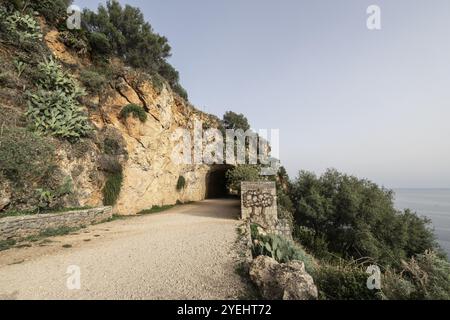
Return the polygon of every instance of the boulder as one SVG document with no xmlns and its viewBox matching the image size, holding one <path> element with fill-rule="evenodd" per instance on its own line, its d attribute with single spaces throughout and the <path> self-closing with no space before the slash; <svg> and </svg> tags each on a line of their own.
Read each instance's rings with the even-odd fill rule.
<svg viewBox="0 0 450 320">
<path fill-rule="evenodd" d="M 251 262 L 249 274 L 252 281 L 258 288 L 262 297 L 271 300 L 278 300 L 282 299 L 283 293 L 282 289 L 279 285 L 275 276 L 275 272 L 278 265 L 277 261 L 269 257 L 264 256 L 260 256 L 255 259 Z"/>
<path fill-rule="evenodd" d="M 272 258 L 265 256 L 259 256 L 251 262 L 250 271 L 250 278 L 255 283 L 264 299 L 273 300 L 315 300 L 319 297 L 317 288 L 314 284 L 313 278 L 307 273 L 303 262 L 295 261 L 284 264 L 280 264 Z"/>
</svg>

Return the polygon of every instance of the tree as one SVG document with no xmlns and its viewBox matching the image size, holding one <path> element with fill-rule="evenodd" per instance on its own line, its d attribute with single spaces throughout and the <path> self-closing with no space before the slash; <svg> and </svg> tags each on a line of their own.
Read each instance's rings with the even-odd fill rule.
<svg viewBox="0 0 450 320">
<path fill-rule="evenodd" d="M 83 28 L 89 32 L 89 37 L 91 48 L 94 54 L 105 56 L 115 55 L 121 58 L 126 63 L 135 68 L 140 68 L 153 75 L 158 74 L 165 78 L 174 91 L 187 100 L 187 93 L 182 87 L 179 82 L 179 73 L 166 61 L 171 55 L 171 49 L 167 38 L 156 33 L 148 22 L 146 22 L 140 9 L 127 5 L 123 8 L 117 0 L 106 1 L 106 5 L 100 4 L 97 12 L 85 9 L 83 13 Z"/>
<path fill-rule="evenodd" d="M 171 49 L 166 38 L 155 33 L 149 23 L 145 21 L 144 17 L 140 9 L 127 5 L 123 9 L 117 0 L 107 1 L 106 6 L 100 4 L 97 14 L 85 8 L 83 15 L 83 19 L 84 27 L 90 32 L 102 33 L 107 37 L 112 53 L 122 58 L 133 67 L 146 69 L 155 72 L 164 64 L 166 58 L 170 56 Z"/>
<path fill-rule="evenodd" d="M 229 188 L 240 193 L 241 189 L 241 182 L 251 182 L 261 180 L 260 174 L 260 170 L 257 166 L 251 165 L 240 165 L 228 171 L 226 175 L 227 180 L 227 184 Z"/>
<path fill-rule="evenodd" d="M 419 217 L 410 211 L 400 212 L 395 209 L 393 199 L 394 195 L 392 191 L 381 188 L 372 182 L 343 174 L 333 170 L 329 170 L 320 177 L 308 172 L 302 172 L 292 185 L 290 194 L 294 204 L 296 224 L 312 231 L 314 238 L 311 243 L 303 243 L 308 247 L 317 240 L 324 240 L 330 252 L 339 255 L 344 258 L 356 258 L 371 257 L 384 264 L 389 265 L 400 264 L 400 259 L 405 259 L 437 247 L 432 230 L 429 225 L 430 221 Z"/>
<path fill-rule="evenodd" d="M 227 111 L 223 117 L 223 121 L 225 129 L 239 130 L 240 129 L 244 131 L 245 132 L 250 129 L 250 126 L 248 121 L 246 117 L 242 114 L 238 114 L 234 112 L 230 111 Z"/>
</svg>

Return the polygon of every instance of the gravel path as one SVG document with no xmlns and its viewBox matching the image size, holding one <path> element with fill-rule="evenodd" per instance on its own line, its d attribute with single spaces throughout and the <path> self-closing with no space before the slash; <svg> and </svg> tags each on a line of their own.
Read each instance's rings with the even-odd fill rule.
<svg viewBox="0 0 450 320">
<path fill-rule="evenodd" d="M 237 235 L 236 228 L 238 226 L 239 202 L 232 200 L 209 200 L 203 202 L 177 207 L 159 214 L 129 218 L 91 227 L 72 235 L 55 238 L 36 244 L 29 248 L 13 249 L 0 253 L 0 299 L 237 299 L 245 292 L 245 286 L 235 271 L 239 257 L 235 243 Z M 71 290 L 67 289 L 67 268 L 72 265 L 79 266 L 81 273 L 81 290 Z"/>
</svg>

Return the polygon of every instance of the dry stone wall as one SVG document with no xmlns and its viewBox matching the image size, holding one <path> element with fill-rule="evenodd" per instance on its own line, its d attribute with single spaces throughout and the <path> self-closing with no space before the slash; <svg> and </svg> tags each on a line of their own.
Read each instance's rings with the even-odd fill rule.
<svg viewBox="0 0 450 320">
<path fill-rule="evenodd" d="M 31 236 L 38 235 L 46 230 L 62 228 L 64 227 L 75 228 L 102 222 L 112 217 L 112 207 L 101 207 L 103 208 L 98 208 L 51 214 L 43 214 L 15 217 L 8 217 L 0 219 L 0 241 L 12 239 L 19 240 Z"/>
<path fill-rule="evenodd" d="M 267 232 L 284 236 L 289 239 L 292 239 L 292 228 L 288 220 L 278 218 L 277 197 L 276 186 L 275 182 L 263 182 L 242 182 L 241 187 L 241 205 L 242 219 L 259 225 L 264 228 Z"/>
</svg>

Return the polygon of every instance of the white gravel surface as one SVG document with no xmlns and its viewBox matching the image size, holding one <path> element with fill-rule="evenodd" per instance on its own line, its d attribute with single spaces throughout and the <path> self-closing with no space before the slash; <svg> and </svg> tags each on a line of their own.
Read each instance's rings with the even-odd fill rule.
<svg viewBox="0 0 450 320">
<path fill-rule="evenodd" d="M 129 218 L 87 228 L 75 234 L 51 239 L 52 242 L 44 241 L 27 248 L 15 248 L 0 253 L 0 299 L 238 299 L 245 290 L 245 286 L 234 270 L 239 259 L 235 243 L 237 235 L 236 230 L 238 224 L 239 202 L 232 200 L 210 200 L 177 207 L 159 214 Z M 81 290 L 71 290 L 67 289 L 67 280 L 70 276 L 67 272 L 68 266 L 79 266 L 81 273 Z"/>
</svg>

